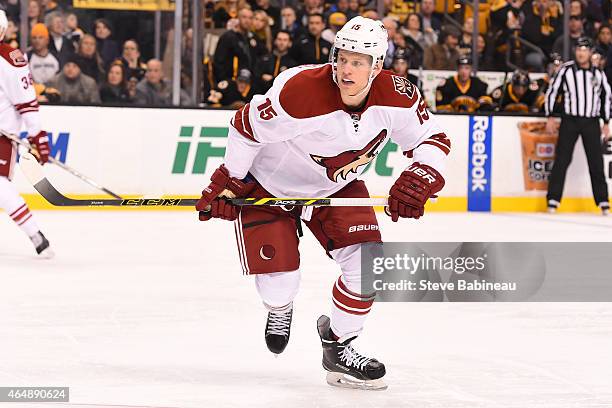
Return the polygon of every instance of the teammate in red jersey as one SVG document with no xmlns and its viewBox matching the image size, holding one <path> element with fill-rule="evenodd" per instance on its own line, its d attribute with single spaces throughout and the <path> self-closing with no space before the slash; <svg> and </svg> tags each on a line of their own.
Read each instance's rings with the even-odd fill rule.
<svg viewBox="0 0 612 408">
<path fill-rule="evenodd" d="M 323 364 L 330 384 L 352 387 L 383 388 L 384 365 L 375 359 L 360 355 L 350 343 L 361 331 L 374 300 L 374 293 L 362 293 L 360 260 L 361 244 L 382 241 L 374 211 L 371 207 L 270 208 L 254 206 L 240 209 L 229 202 L 227 197 L 370 197 L 365 184 L 357 178 L 381 150 L 389 139 L 393 139 L 414 162 L 400 175 L 391 188 L 387 211 L 393 221 L 403 218 L 418 218 L 423 215 L 425 202 L 444 187 L 444 163 L 450 149 L 450 141 L 426 106 L 417 88 L 404 78 L 381 69 L 388 44 L 386 30 L 381 22 L 357 16 L 338 31 L 329 64 L 302 66 L 286 70 L 276 78 L 271 89 L 264 95 L 255 95 L 251 102 L 237 112 L 231 122 L 225 163 L 214 172 L 196 207 L 203 222 L 215 218 L 234 220 L 240 260 L 245 274 L 254 274 L 256 287 L 268 311 L 265 335 L 267 346 L 274 353 L 281 353 L 288 344 L 294 299 L 300 282 L 298 242 L 302 223 L 307 226 L 343 273 L 333 284 L 331 319 L 322 315 L 317 322 L 323 348 Z"/>
<path fill-rule="evenodd" d="M 0 130 L 5 133 L 16 134 L 25 129 L 28 133 L 28 139 L 33 148 L 33 152 L 42 164 L 47 162 L 50 153 L 47 134 L 41 128 L 41 121 L 32 78 L 25 55 L 19 50 L 13 48 L 2 42 L 7 26 L 7 20 L 4 11 L 0 10 Z M 53 253 L 45 236 L 41 233 L 35 220 L 22 197 L 18 193 L 11 180 L 16 158 L 16 145 L 7 138 L 0 135 L 0 206 L 27 235 L 31 240 L 38 254 L 44 257 L 52 257 Z"/>
</svg>

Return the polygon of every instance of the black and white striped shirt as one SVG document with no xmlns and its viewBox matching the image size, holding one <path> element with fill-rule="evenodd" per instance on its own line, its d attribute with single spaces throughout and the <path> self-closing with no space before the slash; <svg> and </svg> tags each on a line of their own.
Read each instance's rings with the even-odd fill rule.
<svg viewBox="0 0 612 408">
<path fill-rule="evenodd" d="M 612 93 L 606 77 L 602 70 L 592 67 L 585 69 L 580 68 L 575 61 L 568 61 L 561 66 L 557 74 L 554 76 L 546 93 L 545 106 L 545 112 L 547 116 L 551 114 L 557 96 L 561 89 L 563 90 L 563 111 L 564 115 L 592 118 L 601 117 L 607 124 L 610 118 L 610 108 Z"/>
</svg>

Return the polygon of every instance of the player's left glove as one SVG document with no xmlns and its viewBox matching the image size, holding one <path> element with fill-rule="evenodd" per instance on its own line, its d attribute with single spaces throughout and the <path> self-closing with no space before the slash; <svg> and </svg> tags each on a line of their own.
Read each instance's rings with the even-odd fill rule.
<svg viewBox="0 0 612 408">
<path fill-rule="evenodd" d="M 49 140 L 46 131 L 40 131 L 37 135 L 28 137 L 28 141 L 32 147 L 31 153 L 35 156 L 40 164 L 44 164 L 48 162 L 50 153 Z"/>
<path fill-rule="evenodd" d="M 388 204 L 385 210 L 391 217 L 393 222 L 397 222 L 399 218 L 420 218 L 424 213 L 424 206 L 428 199 L 433 196 L 443 188 L 445 181 L 442 175 L 433 168 L 427 165 L 415 162 L 402 173 L 391 188 L 389 195 Z"/>
</svg>

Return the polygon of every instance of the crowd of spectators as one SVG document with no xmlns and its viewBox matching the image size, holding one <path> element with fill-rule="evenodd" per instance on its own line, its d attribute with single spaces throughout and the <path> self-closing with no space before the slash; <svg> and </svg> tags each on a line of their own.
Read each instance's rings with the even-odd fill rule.
<svg viewBox="0 0 612 408">
<path fill-rule="evenodd" d="M 382 20 L 389 33 L 389 50 L 383 65 L 415 80 L 414 69 L 456 71 L 458 58 L 471 52 L 474 25 L 478 25 L 478 71 L 510 71 L 518 67 L 530 72 L 544 72 L 553 53 L 563 54 L 563 13 L 569 13 L 570 56 L 577 38 L 589 35 L 594 41 L 599 62 L 612 79 L 612 67 L 605 67 L 606 60 L 611 60 L 610 0 L 571 0 L 568 11 L 559 0 L 483 0 L 478 20 L 474 22 L 471 7 L 454 1 L 424 0 L 414 1 L 384 0 L 385 15 L 379 15 L 375 0 L 296 0 L 202 0 L 204 7 L 204 28 L 221 30 L 213 53 L 203 58 L 201 102 L 210 106 L 239 106 L 249 100 L 253 94 L 265 92 L 279 73 L 294 66 L 327 62 L 335 33 L 352 17 L 359 15 Z M 69 0 L 59 3 L 49 0 L 29 0 L 27 15 L 30 33 L 27 52 L 40 100 L 44 102 L 129 104 L 163 106 L 172 104 L 172 90 L 167 61 L 141 57 L 139 42 L 132 38 L 120 38 L 113 33 L 113 21 L 103 18 L 97 19 L 85 29 L 79 25 L 79 14 L 72 9 Z M 192 31 L 184 30 L 181 105 L 188 105 L 193 102 L 185 89 L 190 89 Z M 13 46 L 19 46 L 19 0 L 0 0 L 0 7 L 6 10 L 12 23 L 4 41 Z M 442 14 L 444 3 L 450 3 L 449 19 Z M 168 40 L 165 47 L 173 47 Z"/>
</svg>

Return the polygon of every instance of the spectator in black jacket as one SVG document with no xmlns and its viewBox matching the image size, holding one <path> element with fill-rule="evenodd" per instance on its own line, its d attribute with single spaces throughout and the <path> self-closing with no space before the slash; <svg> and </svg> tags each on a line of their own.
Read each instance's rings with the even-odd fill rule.
<svg viewBox="0 0 612 408">
<path fill-rule="evenodd" d="M 442 24 L 440 19 L 434 14 L 435 6 L 434 0 L 421 0 L 421 4 L 420 15 L 422 22 L 422 26 L 425 34 L 431 30 L 437 33 L 441 30 Z"/>
<path fill-rule="evenodd" d="M 66 30 L 65 37 L 72 41 L 74 48 L 76 49 L 78 48 L 78 44 L 84 34 L 83 30 L 79 27 L 78 16 L 73 12 L 69 12 L 71 13 L 67 13 L 65 18 Z"/>
<path fill-rule="evenodd" d="M 119 48 L 117 42 L 112 39 L 112 29 L 109 21 L 105 19 L 99 19 L 94 22 L 95 30 L 95 35 L 97 42 L 98 51 L 102 59 L 104 69 L 108 68 L 112 62 L 120 56 Z"/>
<path fill-rule="evenodd" d="M 269 21 L 270 23 L 269 17 L 264 10 L 256 10 L 254 12 L 252 31 L 257 42 L 257 58 L 267 54 L 272 51 L 273 36 Z"/>
<path fill-rule="evenodd" d="M 255 59 L 256 51 L 258 45 L 253 33 L 250 30 L 253 24 L 253 12 L 248 8 L 242 8 L 238 13 L 238 24 L 232 29 L 224 33 L 219 39 L 214 56 L 213 67 L 215 82 L 234 79 L 236 78 L 240 69 L 247 69 L 252 72 Z"/>
<path fill-rule="evenodd" d="M 544 54 L 549 55 L 552 51 L 553 44 L 557 37 L 562 34 L 563 29 L 562 25 L 563 17 L 562 12 L 557 3 L 553 0 L 534 0 L 531 6 L 526 8 L 525 13 L 525 20 L 522 26 L 522 35 L 525 39 L 538 46 L 544 51 Z M 525 57 L 525 63 L 530 66 L 537 67 L 543 71 L 544 65 L 544 60 L 539 53 L 531 52 Z"/>
<path fill-rule="evenodd" d="M 329 58 L 329 53 L 331 49 L 331 44 L 320 37 L 325 27 L 324 18 L 322 14 L 312 14 L 308 16 L 308 33 L 294 43 L 291 52 L 292 57 L 299 65 L 306 64 L 315 64 L 326 63 Z"/>
<path fill-rule="evenodd" d="M 520 35 L 523 24 L 525 20 L 524 4 L 525 0 L 509 0 L 506 2 L 500 2 L 494 3 L 491 9 L 491 53 L 494 57 L 493 66 L 493 70 L 507 70 L 506 63 L 506 57 L 509 53 L 512 61 L 522 60 L 523 57 L 521 48 L 521 44 L 510 40 L 514 34 Z"/>
<path fill-rule="evenodd" d="M 605 3 L 607 1 L 593 1 L 571 0 L 570 5 L 570 15 L 579 15 L 583 16 L 583 27 L 585 35 L 591 38 L 595 38 L 604 19 L 604 17 L 601 8 L 601 3 Z"/>
<path fill-rule="evenodd" d="M 246 69 L 242 69 L 237 76 L 236 80 L 223 81 L 219 82 L 216 89 L 211 91 L 207 100 L 211 106 L 216 107 L 224 106 L 233 109 L 238 109 L 250 101 L 255 93 L 254 88 L 251 86 L 252 78 L 251 72 Z"/>
<path fill-rule="evenodd" d="M 98 84 L 103 80 L 105 71 L 102 66 L 103 64 L 102 60 L 97 50 L 95 37 L 85 33 L 81 38 L 79 42 L 77 54 L 79 58 L 78 65 L 80 66 L 82 73 L 94 79 Z"/>
<path fill-rule="evenodd" d="M 262 94 L 266 92 L 272 85 L 273 80 L 282 72 L 287 69 L 298 65 L 291 57 L 288 52 L 292 44 L 290 33 L 284 30 L 280 30 L 276 35 L 274 41 L 274 48 L 272 53 L 265 55 L 258 59 L 255 68 L 255 81 L 256 91 Z"/>
<path fill-rule="evenodd" d="M 139 81 L 143 79 L 146 71 L 146 64 L 140 59 L 141 55 L 139 50 L 139 46 L 136 40 L 131 39 L 124 41 L 122 55 L 119 59 L 124 65 L 126 72 L 126 77 L 136 77 Z"/>
<path fill-rule="evenodd" d="M 126 74 L 125 67 L 121 61 L 117 60 L 110 65 L 105 82 L 100 87 L 100 98 L 103 103 L 116 104 L 123 104 L 130 103 L 131 99 L 127 87 Z"/>
<path fill-rule="evenodd" d="M 595 43 L 595 47 L 600 54 L 607 57 L 610 52 L 612 48 L 611 46 L 612 40 L 612 32 L 609 25 L 605 23 L 600 26 L 598 31 Z"/>
<path fill-rule="evenodd" d="M 492 48 L 488 45 L 483 35 L 479 34 L 477 39 L 478 65 L 478 71 L 495 71 L 496 67 L 496 62 L 494 61 L 493 52 Z"/>
<path fill-rule="evenodd" d="M 72 42 L 64 36 L 65 32 L 65 27 L 64 18 L 62 14 L 58 12 L 53 12 L 48 15 L 45 20 L 50 36 L 49 50 L 53 56 L 55 56 L 59 63 L 61 69 L 67 61 L 69 59 L 76 53 Z"/>
<path fill-rule="evenodd" d="M 574 53 L 578 39 L 585 35 L 583 25 L 584 21 L 582 15 L 570 15 L 568 28 L 569 33 L 570 55 L 574 55 Z M 552 48 L 552 52 L 558 54 L 563 55 L 563 50 L 564 36 L 560 35 L 555 41 Z"/>
<path fill-rule="evenodd" d="M 281 17 L 282 21 L 281 28 L 288 31 L 290 34 L 292 39 L 299 39 L 305 32 L 304 28 L 300 22 L 298 21 L 296 12 L 294 8 L 288 6 L 281 9 Z"/>
</svg>

